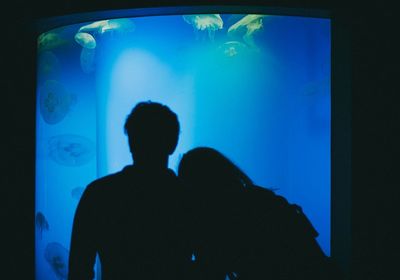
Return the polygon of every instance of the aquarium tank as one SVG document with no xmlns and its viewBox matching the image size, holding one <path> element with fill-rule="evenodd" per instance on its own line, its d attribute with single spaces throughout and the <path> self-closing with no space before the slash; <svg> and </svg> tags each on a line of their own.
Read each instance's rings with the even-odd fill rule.
<svg viewBox="0 0 400 280">
<path fill-rule="evenodd" d="M 257 13 L 238 12 L 230 13 L 221 9 L 220 13 L 163 13 L 161 8 L 158 14 L 134 14 L 117 17 L 111 13 L 94 14 L 95 20 L 75 21 L 42 31 L 37 38 L 36 158 L 35 257 L 36 280 L 66 279 L 68 274 L 68 258 L 73 219 L 78 202 L 86 186 L 93 180 L 118 171 L 132 162 L 123 125 L 128 114 L 138 102 L 151 100 L 165 104 L 177 113 L 181 126 L 179 143 L 169 162 L 169 167 L 175 171 L 183 153 L 194 147 L 209 146 L 221 151 L 249 175 L 257 185 L 273 189 L 292 203 L 300 205 L 318 232 L 318 242 L 326 254 L 330 256 L 331 152 L 331 21 L 328 17 L 293 15 L 263 12 Z M 101 279 L 101 263 L 96 261 L 96 279 Z"/>
</svg>

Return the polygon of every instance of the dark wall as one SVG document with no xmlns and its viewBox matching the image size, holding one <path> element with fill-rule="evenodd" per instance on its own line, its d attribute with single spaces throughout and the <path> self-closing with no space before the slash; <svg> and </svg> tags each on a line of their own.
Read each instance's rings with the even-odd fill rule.
<svg viewBox="0 0 400 280">
<path fill-rule="evenodd" d="M 399 129 L 399 120 L 395 71 L 397 66 L 394 61 L 395 40 L 398 34 L 394 24 L 395 9 L 381 1 L 379 5 L 358 6 L 349 2 L 344 6 L 334 5 L 327 1 L 301 1 L 263 1 L 268 5 L 279 7 L 324 8 L 330 9 L 340 18 L 343 25 L 349 32 L 351 40 L 350 59 L 346 62 L 351 68 L 351 89 L 352 93 L 351 106 L 351 168 L 351 222 L 351 274 L 353 279 L 387 279 L 390 270 L 394 270 L 396 257 L 400 254 L 394 232 L 395 204 L 398 200 L 397 189 L 400 185 L 396 176 L 397 167 L 395 153 L 398 149 L 399 138 L 396 133 Z M 130 1 L 71 1 L 65 0 L 52 2 L 40 0 L 28 5 L 20 0 L 3 4 L 1 26 L 1 103 L 2 131 L 1 136 L 3 155 L 1 185 L 1 212 L 2 252 L 0 279 L 34 279 L 34 203 L 35 75 L 35 51 L 34 22 L 37 18 L 106 9 L 129 8 L 182 3 L 188 6 L 188 1 Z M 222 1 L 191 1 L 190 4 L 227 4 Z M 244 1 L 229 1 L 230 4 L 239 4 Z M 259 1 L 245 1 L 248 4 L 255 3 L 259 5 Z M 8 274 L 7 278 L 2 274 Z"/>
<path fill-rule="evenodd" d="M 358 279 L 389 279 L 396 271 L 395 259 L 399 259 L 399 250 L 398 233 L 395 229 L 399 219 L 395 212 L 398 206 L 399 198 L 397 189 L 400 185 L 398 177 L 398 164 L 396 158 L 399 154 L 399 136 L 398 89 L 396 79 L 397 67 L 394 62 L 395 52 L 398 48 L 397 43 L 393 7 L 384 2 L 379 6 L 364 7 L 351 22 L 353 29 L 353 42 L 352 58 L 353 62 L 352 131 L 352 213 L 353 223 L 352 227 L 353 247 L 353 270 Z"/>
</svg>

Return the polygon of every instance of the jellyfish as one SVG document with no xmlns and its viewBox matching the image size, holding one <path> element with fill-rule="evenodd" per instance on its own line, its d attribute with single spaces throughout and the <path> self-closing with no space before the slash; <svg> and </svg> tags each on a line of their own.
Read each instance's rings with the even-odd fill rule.
<svg viewBox="0 0 400 280">
<path fill-rule="evenodd" d="M 80 64 L 83 72 L 87 74 L 92 73 L 95 69 L 95 49 L 82 48 L 80 55 Z"/>
<path fill-rule="evenodd" d="M 246 50 L 247 46 L 244 44 L 240 42 L 236 41 L 229 41 L 227 42 L 226 42 L 218 48 L 220 49 L 218 50 L 222 50 L 225 56 L 232 57 L 237 55 L 245 50 Z"/>
<path fill-rule="evenodd" d="M 85 32 L 79 32 L 75 34 L 74 38 L 76 42 L 84 48 L 90 49 L 94 49 L 96 46 L 96 41 L 94 37 L 90 34 Z"/>
<path fill-rule="evenodd" d="M 127 18 L 121 18 L 119 19 L 110 19 L 106 25 L 102 27 L 101 32 L 102 33 L 113 31 L 113 32 L 124 33 L 129 33 L 134 31 L 135 27 L 135 26 L 132 20 Z"/>
<path fill-rule="evenodd" d="M 94 145 L 92 141 L 85 137 L 77 135 L 69 134 L 60 135 L 51 137 L 48 142 L 49 152 L 49 156 L 52 160 L 58 164 L 66 166 L 80 166 L 86 164 L 92 160 L 95 154 L 94 151 Z"/>
<path fill-rule="evenodd" d="M 69 42 L 68 41 L 62 38 L 58 33 L 49 31 L 51 32 L 47 32 L 40 34 L 37 41 L 38 45 L 38 50 L 41 51 L 51 50 L 58 47 L 65 45 Z"/>
<path fill-rule="evenodd" d="M 184 15 L 183 18 L 188 24 L 192 25 L 197 35 L 197 31 L 202 31 L 207 30 L 209 38 L 212 42 L 214 40 L 215 32 L 215 31 L 223 28 L 223 21 L 219 14 L 199 14 L 197 15 Z"/>
<path fill-rule="evenodd" d="M 91 32 L 102 33 L 102 28 L 108 24 L 108 20 L 100 20 L 102 21 L 97 21 L 87 25 L 85 25 L 80 28 L 79 28 L 78 32 Z"/>
<path fill-rule="evenodd" d="M 72 198 L 73 198 L 79 201 L 85 189 L 86 188 L 80 187 L 74 187 L 76 188 L 72 189 L 71 194 Z"/>
<path fill-rule="evenodd" d="M 39 212 L 36 214 L 35 223 L 36 227 L 39 231 L 40 235 L 40 239 L 42 239 L 42 235 L 43 231 L 47 231 L 49 230 L 49 226 L 48 222 L 45 217 L 43 213 Z"/>
<path fill-rule="evenodd" d="M 43 78 L 47 79 L 52 78 L 56 78 L 59 72 L 59 61 L 55 54 L 53 52 L 49 51 L 43 51 L 38 57 L 38 78 Z"/>
<path fill-rule="evenodd" d="M 254 14 L 250 15 L 247 15 L 237 22 L 228 28 L 228 35 L 231 36 L 242 36 L 243 40 L 248 46 L 256 48 L 256 46 L 254 42 L 253 34 L 259 30 L 263 27 L 263 18 L 267 16 L 265 15 L 258 15 Z"/>
<path fill-rule="evenodd" d="M 45 249 L 44 257 L 47 262 L 48 263 L 58 279 L 67 279 L 68 273 L 68 263 L 69 253 L 67 249 L 65 248 L 60 244 L 56 242 L 50 242 L 52 243 L 48 243 Z"/>
<path fill-rule="evenodd" d="M 131 32 L 134 30 L 135 26 L 132 20 L 130 19 L 125 18 L 122 18 L 118 19 L 114 19 L 97 21 L 87 25 L 81 27 L 78 31 L 78 33 L 81 32 L 90 32 L 100 34 L 111 31 L 126 32 Z"/>
<path fill-rule="evenodd" d="M 96 41 L 94 37 L 90 34 L 85 32 L 78 32 L 75 36 L 75 40 L 78 44 L 82 46 L 82 49 L 80 55 L 80 64 L 83 71 L 83 72 L 88 74 L 94 71 L 95 51 L 96 45 Z"/>
<path fill-rule="evenodd" d="M 62 84 L 55 80 L 47 80 L 44 84 L 39 90 L 39 106 L 40 112 L 45 122 L 49 124 L 54 124 L 58 123 L 66 116 L 70 109 L 76 102 L 76 96 L 72 94 L 67 92 L 65 88 Z"/>
</svg>

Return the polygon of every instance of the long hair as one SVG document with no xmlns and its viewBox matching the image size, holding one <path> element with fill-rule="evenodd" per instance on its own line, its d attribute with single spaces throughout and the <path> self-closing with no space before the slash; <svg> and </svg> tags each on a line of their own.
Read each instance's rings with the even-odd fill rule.
<svg viewBox="0 0 400 280">
<path fill-rule="evenodd" d="M 218 189 L 214 189 L 214 191 L 228 190 L 240 190 L 253 184 L 252 180 L 236 165 L 229 159 L 220 152 L 210 147 L 199 147 L 191 150 L 184 154 L 179 164 L 178 171 L 178 177 L 186 184 L 193 187 L 199 187 L 204 189 L 218 187 Z"/>
</svg>

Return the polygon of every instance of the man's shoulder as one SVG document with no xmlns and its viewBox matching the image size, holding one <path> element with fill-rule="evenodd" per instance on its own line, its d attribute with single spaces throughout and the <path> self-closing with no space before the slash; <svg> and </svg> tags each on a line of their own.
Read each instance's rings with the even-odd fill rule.
<svg viewBox="0 0 400 280">
<path fill-rule="evenodd" d="M 126 176 L 125 172 L 121 171 L 101 177 L 91 182 L 87 187 L 85 191 L 90 194 L 95 193 L 103 192 L 112 188 L 116 188 L 114 187 L 124 181 L 124 177 L 126 177 Z"/>
</svg>

